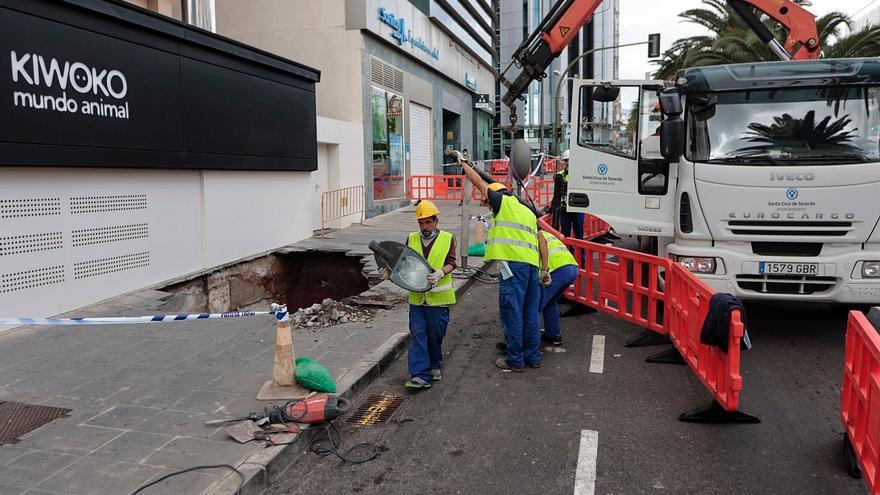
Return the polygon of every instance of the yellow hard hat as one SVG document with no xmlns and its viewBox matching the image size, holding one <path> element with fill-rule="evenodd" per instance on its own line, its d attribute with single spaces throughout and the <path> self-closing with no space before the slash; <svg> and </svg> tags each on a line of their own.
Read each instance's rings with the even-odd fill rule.
<svg viewBox="0 0 880 495">
<path fill-rule="evenodd" d="M 496 182 L 495 182 L 488 185 L 488 189 L 495 191 L 506 190 L 507 188 L 504 184 Z"/>
<path fill-rule="evenodd" d="M 439 215 L 439 210 L 433 202 L 425 200 L 422 200 L 417 206 L 415 212 L 416 219 L 422 219 L 431 217 Z"/>
</svg>

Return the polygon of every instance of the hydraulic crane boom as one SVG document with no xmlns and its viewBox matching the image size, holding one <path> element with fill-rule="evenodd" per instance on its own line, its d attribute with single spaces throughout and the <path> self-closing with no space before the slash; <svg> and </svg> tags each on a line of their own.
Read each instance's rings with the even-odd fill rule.
<svg viewBox="0 0 880 495">
<path fill-rule="evenodd" d="M 550 64 L 567 47 L 583 25 L 591 19 L 602 0 L 561 0 L 554 5 L 536 30 L 519 47 L 513 55 L 511 63 L 499 77 L 508 88 L 501 101 L 510 108 L 511 128 L 515 127 L 517 121 L 515 103 L 532 82 L 543 79 Z M 732 8 L 757 35 L 783 60 L 818 58 L 820 50 L 815 18 L 811 13 L 789 0 L 728 0 Z M 751 8 L 759 10 L 786 28 L 788 34 L 784 45 L 780 44 Z M 513 82 L 506 80 L 503 75 L 515 64 L 523 70 Z"/>
</svg>

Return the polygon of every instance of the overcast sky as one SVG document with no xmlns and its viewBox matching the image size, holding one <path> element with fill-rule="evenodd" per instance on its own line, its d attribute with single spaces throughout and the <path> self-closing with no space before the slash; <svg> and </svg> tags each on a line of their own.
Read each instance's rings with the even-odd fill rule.
<svg viewBox="0 0 880 495">
<path fill-rule="evenodd" d="M 680 12 L 701 6 L 701 0 L 620 0 L 620 44 L 646 40 L 649 33 L 661 33 L 661 52 L 669 48 L 672 42 L 680 38 L 703 34 L 705 30 L 693 24 L 682 21 L 678 16 Z M 620 79 L 643 79 L 646 72 L 655 70 L 656 66 L 648 63 L 646 46 L 620 48 Z M 818 17 L 836 9 L 850 15 L 872 2 L 870 0 L 812 0 L 812 5 L 806 8 Z M 876 1 L 871 7 L 859 13 L 856 17 L 862 16 L 880 3 Z"/>
</svg>

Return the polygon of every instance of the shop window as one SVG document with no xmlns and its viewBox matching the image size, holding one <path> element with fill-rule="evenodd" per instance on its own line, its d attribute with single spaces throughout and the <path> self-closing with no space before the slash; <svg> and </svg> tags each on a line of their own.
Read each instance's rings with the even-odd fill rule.
<svg viewBox="0 0 880 495">
<path fill-rule="evenodd" d="M 404 134 L 403 97 L 381 89 L 373 87 L 371 100 L 372 112 L 372 155 L 373 197 L 377 200 L 393 198 L 401 198 L 405 196 L 404 145 Z"/>
</svg>

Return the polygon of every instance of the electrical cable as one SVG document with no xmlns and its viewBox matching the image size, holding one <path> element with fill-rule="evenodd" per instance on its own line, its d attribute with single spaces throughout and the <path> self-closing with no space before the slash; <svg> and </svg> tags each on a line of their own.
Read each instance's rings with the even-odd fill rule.
<svg viewBox="0 0 880 495">
<path fill-rule="evenodd" d="M 324 428 L 331 447 L 325 447 L 318 444 L 325 439 L 319 438 L 313 441 L 309 446 L 309 450 L 321 457 L 325 457 L 332 454 L 344 461 L 354 464 L 360 464 L 374 459 L 379 455 L 379 450 L 377 446 L 369 442 L 365 442 L 357 444 L 348 449 L 345 453 L 339 453 L 338 449 L 340 445 L 339 440 L 340 435 L 333 422 L 325 424 Z M 351 452 L 363 446 L 370 447 L 369 455 L 363 458 L 353 458 L 350 456 Z M 332 434 L 335 433 L 336 439 Z"/>
<path fill-rule="evenodd" d="M 245 482 L 245 477 L 243 473 L 233 466 L 226 464 L 220 464 L 216 465 L 212 465 L 196 466 L 183 470 L 167 474 L 156 480 L 147 484 L 143 485 L 134 491 L 131 495 L 136 495 L 146 489 L 174 476 L 180 475 L 192 471 L 225 467 L 230 469 L 236 473 L 241 479 L 238 487 L 235 493 L 236 495 L 240 494 Z"/>
<path fill-rule="evenodd" d="M 878 1 L 877 0 L 873 0 L 852 14 L 851 15 L 850 17 L 854 18 L 856 18 L 854 17 Z"/>
</svg>

